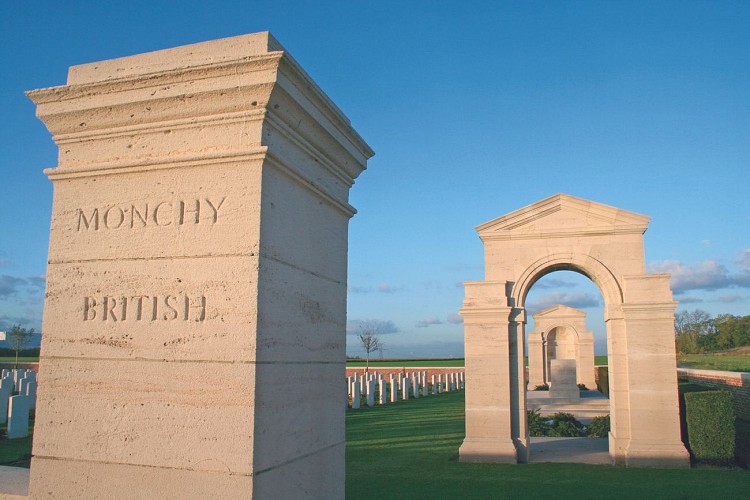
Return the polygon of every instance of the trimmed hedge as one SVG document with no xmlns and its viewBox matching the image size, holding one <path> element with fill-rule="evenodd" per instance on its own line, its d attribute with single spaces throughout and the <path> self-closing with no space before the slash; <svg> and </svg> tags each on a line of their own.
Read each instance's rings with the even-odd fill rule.
<svg viewBox="0 0 750 500">
<path fill-rule="evenodd" d="M 705 391 L 684 393 L 688 438 L 690 450 L 696 461 L 707 464 L 724 465 L 733 463 L 735 451 L 735 418 L 731 393 L 727 391 Z"/>
</svg>

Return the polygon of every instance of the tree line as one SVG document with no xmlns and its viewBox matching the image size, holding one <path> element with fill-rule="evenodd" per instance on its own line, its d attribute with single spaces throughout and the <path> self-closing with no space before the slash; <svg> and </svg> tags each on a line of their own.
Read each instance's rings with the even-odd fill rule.
<svg viewBox="0 0 750 500">
<path fill-rule="evenodd" d="M 720 314 L 713 319 L 709 313 L 702 310 L 694 310 L 692 311 L 681 311 L 675 315 L 675 330 L 677 353 L 682 354 L 691 354 L 720 351 L 745 346 L 750 346 L 750 316 L 735 316 L 728 314 Z"/>
</svg>

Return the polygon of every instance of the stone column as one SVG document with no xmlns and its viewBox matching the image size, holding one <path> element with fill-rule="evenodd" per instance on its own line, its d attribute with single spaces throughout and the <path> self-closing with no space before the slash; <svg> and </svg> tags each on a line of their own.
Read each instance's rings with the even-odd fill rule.
<svg viewBox="0 0 750 500">
<path fill-rule="evenodd" d="M 72 67 L 65 86 L 28 92 L 59 148 L 58 167 L 46 170 L 54 189 L 36 424 L 30 484 L 30 497 L 107 497 L 118 491 L 144 497 L 299 498 L 344 498 L 344 412 L 340 404 L 340 383 L 345 371 L 345 341 L 348 220 L 356 212 L 348 203 L 349 189 L 373 153 L 352 128 L 348 120 L 269 33 L 259 33 Z"/>
<path fill-rule="evenodd" d="M 628 384 L 627 339 L 622 309 L 622 305 L 606 305 L 605 310 L 605 320 L 607 331 L 608 372 L 610 388 L 609 396 L 610 402 L 610 416 L 609 453 L 614 465 L 625 466 L 625 458 L 630 436 L 630 413 Z"/>
<path fill-rule="evenodd" d="M 588 390 L 596 390 L 596 383 L 594 371 L 595 369 L 595 358 L 593 332 L 586 330 L 579 332 L 577 367 L 577 382 L 585 385 Z"/>
<path fill-rule="evenodd" d="M 511 434 L 511 387 L 510 370 L 509 319 L 512 309 L 506 305 L 506 282 L 466 282 L 464 306 L 460 312 L 464 319 L 464 335 L 472 340 L 465 342 L 465 374 L 472 382 L 466 389 L 466 437 L 459 450 L 460 462 L 498 462 L 517 463 L 517 452 Z M 482 390 L 483 387 L 492 387 L 491 391 Z"/>
<path fill-rule="evenodd" d="M 508 328 L 511 392 L 510 396 L 511 408 L 511 432 L 517 451 L 517 460 L 522 463 L 528 462 L 529 454 L 529 442 L 526 395 L 527 382 L 526 377 L 524 339 L 525 334 L 526 312 L 524 308 L 514 307 L 511 312 Z"/>
<path fill-rule="evenodd" d="M 544 384 L 544 365 L 543 344 L 543 340 L 540 334 L 536 334 L 531 333 L 529 337 L 528 342 L 528 364 L 529 378 L 527 390 L 532 390 L 536 387 Z"/>
<path fill-rule="evenodd" d="M 646 467 L 689 467 L 689 456 L 681 440 L 679 420 L 679 408 L 674 337 L 674 313 L 677 303 L 672 301 L 668 275 L 627 276 L 624 281 L 625 301 L 622 307 L 627 330 L 627 353 L 630 417 L 630 438 L 627 449 L 625 462 L 627 466 Z M 633 295 L 649 303 L 635 303 L 629 300 Z"/>
</svg>

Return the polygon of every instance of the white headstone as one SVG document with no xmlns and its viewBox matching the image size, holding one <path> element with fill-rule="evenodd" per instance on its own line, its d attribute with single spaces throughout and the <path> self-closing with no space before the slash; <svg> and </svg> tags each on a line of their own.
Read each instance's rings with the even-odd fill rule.
<svg viewBox="0 0 750 500">
<path fill-rule="evenodd" d="M 353 389 L 352 398 L 352 409 L 359 409 L 360 407 L 360 384 L 355 382 L 353 385 L 354 391 Z"/>
<path fill-rule="evenodd" d="M 36 405 L 37 389 L 37 385 L 36 381 L 32 380 L 28 380 L 25 389 L 25 395 L 29 397 L 29 404 L 31 409 L 35 409 Z"/>
<path fill-rule="evenodd" d="M 10 397 L 9 401 L 8 418 L 7 435 L 8 439 L 15 439 L 27 437 L 29 428 L 29 398 L 23 394 Z"/>
<path fill-rule="evenodd" d="M 386 391 L 387 385 L 384 379 L 381 377 L 378 382 L 379 396 L 379 404 L 382 405 L 386 404 Z"/>
<path fill-rule="evenodd" d="M 8 412 L 8 401 L 12 394 L 13 386 L 13 382 L 11 378 L 4 378 L 0 383 L 0 424 L 3 424 L 7 422 Z"/>
<path fill-rule="evenodd" d="M 374 398 L 374 393 L 375 381 L 370 379 L 367 383 L 367 387 L 366 402 L 367 406 L 371 407 L 375 405 Z"/>
<path fill-rule="evenodd" d="M 24 377 L 20 379 L 18 384 L 17 385 L 19 394 L 24 395 L 26 394 L 26 387 L 28 383 L 30 380 L 26 378 Z"/>
</svg>

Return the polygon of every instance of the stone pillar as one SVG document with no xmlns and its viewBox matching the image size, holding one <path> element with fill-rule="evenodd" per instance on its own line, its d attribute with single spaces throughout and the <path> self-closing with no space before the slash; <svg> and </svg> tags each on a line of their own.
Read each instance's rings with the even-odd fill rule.
<svg viewBox="0 0 750 500">
<path fill-rule="evenodd" d="M 521 463 L 527 463 L 529 456 L 529 442 L 526 395 L 526 389 L 527 383 L 526 378 L 524 341 L 526 317 L 525 309 L 516 307 L 512 309 L 508 326 L 508 332 L 510 364 L 510 373 L 511 433 L 517 452 L 517 460 Z"/>
<path fill-rule="evenodd" d="M 528 341 L 528 363 L 529 379 L 527 387 L 527 390 L 534 390 L 535 387 L 545 384 L 544 371 L 544 365 L 543 342 L 541 335 L 536 335 L 530 334 Z"/>
<path fill-rule="evenodd" d="M 473 381 L 466 389 L 466 436 L 459 450 L 460 462 L 498 462 L 517 463 L 517 452 L 511 434 L 511 389 L 510 369 L 509 320 L 512 309 L 506 305 L 506 282 L 485 281 L 466 283 L 464 305 L 460 312 L 464 319 L 465 350 L 465 373 L 467 378 Z M 492 390 L 483 390 L 482 387 L 492 387 Z"/>
<path fill-rule="evenodd" d="M 679 420 L 679 408 L 674 337 L 674 312 L 677 304 L 672 301 L 668 275 L 627 276 L 624 281 L 625 301 L 622 307 L 627 327 L 627 352 L 630 418 L 630 435 L 625 462 L 626 466 L 647 467 L 689 467 L 689 456 L 681 440 Z M 648 303 L 630 301 L 632 295 Z"/>
<path fill-rule="evenodd" d="M 106 497 L 119 490 L 141 497 L 301 498 L 344 498 L 344 412 L 340 404 L 340 382 L 345 372 L 345 342 L 348 220 L 356 212 L 348 203 L 349 189 L 372 153 L 346 118 L 269 33 L 257 33 L 70 68 L 67 85 L 28 92 L 59 148 L 58 167 L 45 171 L 55 186 L 39 375 L 40 383 L 30 485 L 30 497 Z"/>
<path fill-rule="evenodd" d="M 593 333 L 590 331 L 583 331 L 579 333 L 577 368 L 577 383 L 584 384 L 588 390 L 596 390 L 595 369 L 595 358 Z"/>
<path fill-rule="evenodd" d="M 606 305 L 605 310 L 605 320 L 607 331 L 608 372 L 610 388 L 609 396 L 610 402 L 610 418 L 609 453 L 614 465 L 625 466 L 625 458 L 630 436 L 630 411 L 628 387 L 627 342 L 625 323 L 621 306 L 613 305 Z"/>
</svg>

